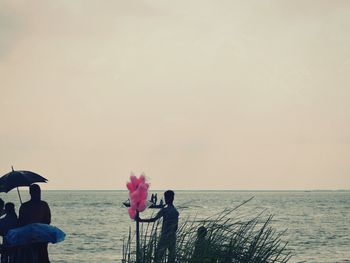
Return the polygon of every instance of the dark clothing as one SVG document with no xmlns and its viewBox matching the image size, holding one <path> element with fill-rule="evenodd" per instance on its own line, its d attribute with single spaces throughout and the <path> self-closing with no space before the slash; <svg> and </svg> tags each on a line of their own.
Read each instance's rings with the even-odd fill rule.
<svg viewBox="0 0 350 263">
<path fill-rule="evenodd" d="M 19 213 L 19 225 L 23 226 L 34 223 L 38 223 L 49 224 L 51 223 L 51 214 L 50 209 L 48 205 L 45 201 L 37 200 L 30 200 L 30 201 L 23 203 L 20 208 Z M 32 245 L 24 247 L 21 252 L 21 256 L 23 259 L 19 262 L 34 263 L 49 263 L 48 250 L 47 243 L 37 243 Z"/>
<path fill-rule="evenodd" d="M 6 216 L 0 219 L 0 234 L 1 236 L 5 236 L 9 230 L 14 228 L 18 227 L 18 219 L 16 214 L 7 214 Z"/>
<path fill-rule="evenodd" d="M 19 213 L 19 222 L 21 226 L 27 225 L 33 223 L 37 223 L 50 224 L 51 222 L 51 214 L 50 209 L 47 203 L 44 201 L 39 200 L 37 201 L 30 200 L 30 201 L 23 203 L 20 208 Z"/>
<path fill-rule="evenodd" d="M 209 246 L 208 242 L 205 237 L 203 238 L 197 238 L 197 240 L 195 242 L 195 246 L 192 258 L 190 262 L 193 263 L 199 263 L 210 262 L 209 259 L 210 253 Z"/>
<path fill-rule="evenodd" d="M 6 216 L 0 219 L 0 235 L 4 237 L 7 233 L 10 230 L 19 226 L 18 219 L 16 214 L 6 214 Z M 6 247 L 6 242 L 4 238 L 3 239 L 3 244 L 1 254 L 1 263 L 10 263 L 14 262 L 14 251 Z"/>
<path fill-rule="evenodd" d="M 162 260 L 165 254 L 167 249 L 169 250 L 167 263 L 175 263 L 175 258 L 176 238 L 176 234 L 174 233 L 175 234 L 165 235 L 161 235 L 155 255 L 155 262 L 157 263 L 162 262 Z"/>
<path fill-rule="evenodd" d="M 176 208 L 172 205 L 168 205 L 167 207 L 161 209 L 158 213 L 155 218 L 157 219 L 163 217 L 163 221 L 162 226 L 161 235 L 164 236 L 175 234 L 178 228 L 178 221 L 179 213 Z"/>
<path fill-rule="evenodd" d="M 34 243 L 34 244 L 23 246 L 18 250 L 15 261 L 17 263 L 50 263 L 48 255 L 48 244 L 46 243 Z"/>
<path fill-rule="evenodd" d="M 161 230 L 161 236 L 158 245 L 155 257 L 155 262 L 161 262 L 167 249 L 169 250 L 168 260 L 167 262 L 171 263 L 175 263 L 175 258 L 176 236 L 176 232 L 178 228 L 178 223 L 179 213 L 176 208 L 172 205 L 168 205 L 167 207 L 161 209 L 158 213 L 155 218 L 158 219 L 163 217 L 162 229 Z"/>
</svg>

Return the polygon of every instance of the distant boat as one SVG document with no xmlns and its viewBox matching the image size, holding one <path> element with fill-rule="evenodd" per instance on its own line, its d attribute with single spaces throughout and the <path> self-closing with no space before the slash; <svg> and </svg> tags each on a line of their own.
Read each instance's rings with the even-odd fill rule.
<svg viewBox="0 0 350 263">
<path fill-rule="evenodd" d="M 152 202 L 152 204 L 148 206 L 148 208 L 157 209 L 163 208 L 165 205 L 163 204 L 153 204 Z M 122 202 L 125 207 L 130 207 L 131 205 L 130 206 L 130 201 L 128 200 L 123 202 Z"/>
<path fill-rule="evenodd" d="M 125 207 L 130 207 L 130 203 L 129 200 L 127 201 L 122 202 Z"/>
</svg>

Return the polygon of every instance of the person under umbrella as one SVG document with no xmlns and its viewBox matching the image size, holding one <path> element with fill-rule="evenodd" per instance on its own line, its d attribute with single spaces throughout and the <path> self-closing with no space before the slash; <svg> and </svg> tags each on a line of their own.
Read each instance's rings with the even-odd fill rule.
<svg viewBox="0 0 350 263">
<path fill-rule="evenodd" d="M 5 237 L 9 230 L 13 229 L 18 227 L 18 220 L 17 215 L 15 211 L 15 207 L 14 204 L 9 202 L 10 203 L 6 203 L 5 208 L 5 213 L 6 213 L 5 217 L 1 218 L 0 221 L 0 235 L 4 237 Z M 1 251 L 1 263 L 13 263 L 14 261 L 14 253 L 15 253 L 14 249 L 9 249 L 7 246 L 5 238 L 3 238 L 3 245 Z"/>
<path fill-rule="evenodd" d="M 32 184 L 29 189 L 31 198 L 30 200 L 22 204 L 19 211 L 19 222 L 20 226 L 24 226 L 35 223 L 50 224 L 51 222 L 51 212 L 49 207 L 46 202 L 41 200 L 41 190 L 38 184 Z M 24 252 L 23 255 L 29 262 L 32 257 L 33 251 L 37 258 L 39 263 L 49 263 L 48 248 L 48 243 L 37 243 L 35 244 L 30 244 Z M 27 262 L 26 260 L 22 262 Z"/>
<path fill-rule="evenodd" d="M 22 201 L 18 187 L 23 186 L 29 186 L 34 183 L 41 182 L 47 183 L 45 182 L 49 181 L 45 178 L 35 173 L 30 171 L 20 170 L 14 170 L 12 166 L 12 171 L 4 175 L 0 178 L 0 192 L 4 192 L 8 193 L 10 191 L 15 188 L 17 188 L 17 190 L 21 204 L 22 204 Z"/>
</svg>

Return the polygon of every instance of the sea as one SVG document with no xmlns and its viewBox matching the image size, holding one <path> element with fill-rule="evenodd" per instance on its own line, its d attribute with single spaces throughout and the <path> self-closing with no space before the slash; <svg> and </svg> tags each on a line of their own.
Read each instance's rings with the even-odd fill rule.
<svg viewBox="0 0 350 263">
<path fill-rule="evenodd" d="M 175 191 L 175 205 L 180 213 L 180 222 L 192 218 L 204 218 L 220 212 L 227 208 L 232 208 L 251 198 L 254 198 L 238 209 L 232 216 L 243 214 L 252 218 L 260 213 L 266 217 L 273 215 L 272 226 L 279 231 L 286 231 L 283 239 L 288 242 L 287 246 L 293 256 L 289 262 L 294 263 L 309 262 L 326 263 L 341 262 L 350 262 L 350 191 Z M 87 262 L 121 262 L 123 241 L 128 235 L 129 229 L 134 232 L 135 222 L 130 219 L 126 208 L 121 203 L 129 198 L 127 191 L 58 191 L 48 190 L 42 192 L 42 199 L 49 203 L 52 215 L 52 225 L 59 227 L 67 234 L 64 242 L 49 245 L 49 251 L 51 262 L 68 262 L 72 263 Z M 19 199 L 15 189 L 6 194 L 1 192 L 0 197 L 7 202 L 14 202 L 18 213 Z M 29 200 L 29 196 L 26 190 L 20 190 L 23 201 Z M 141 217 L 149 217 L 156 209 L 150 209 L 142 213 Z M 162 195 L 162 191 L 151 191 L 158 194 L 158 200 Z"/>
</svg>

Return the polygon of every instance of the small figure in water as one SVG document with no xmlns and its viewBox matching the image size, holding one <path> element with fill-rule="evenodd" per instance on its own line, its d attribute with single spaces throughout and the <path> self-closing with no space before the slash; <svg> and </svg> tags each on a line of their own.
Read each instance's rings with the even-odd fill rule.
<svg viewBox="0 0 350 263">
<path fill-rule="evenodd" d="M 150 200 L 153 205 L 154 203 L 154 194 L 151 195 L 151 200 Z"/>
<path fill-rule="evenodd" d="M 167 249 L 169 251 L 168 255 L 168 259 L 166 262 L 170 263 L 174 263 L 175 261 L 176 234 L 178 227 L 178 223 L 179 213 L 173 204 L 175 192 L 168 190 L 164 194 L 165 201 L 167 205 L 166 207 L 162 208 L 154 218 L 147 219 L 135 218 L 138 222 L 154 222 L 159 219 L 163 217 L 163 221 L 162 225 L 161 234 L 157 249 L 156 248 L 155 260 L 154 262 L 158 263 L 162 262 L 164 256 Z"/>
<path fill-rule="evenodd" d="M 193 263 L 201 263 L 210 262 L 208 257 L 210 253 L 209 252 L 209 248 L 208 241 L 206 237 L 207 233 L 207 231 L 206 227 L 202 226 L 198 228 L 197 233 L 197 237 L 195 242 L 195 246 L 192 258 L 190 262 Z"/>
<path fill-rule="evenodd" d="M 159 204 L 162 208 L 163 204 L 163 199 L 161 199 Z"/>
<path fill-rule="evenodd" d="M 0 235 L 4 237 L 5 237 L 8 231 L 14 228 L 18 228 L 18 220 L 17 215 L 15 211 L 15 207 L 13 203 L 6 203 L 5 207 L 5 211 L 6 215 L 1 219 L 0 220 Z M 6 247 L 6 241 L 3 237 L 3 244 L 1 254 L 1 263 L 11 263 L 15 262 L 14 259 L 14 255 L 15 251 L 13 248 L 12 250 Z"/>
</svg>

